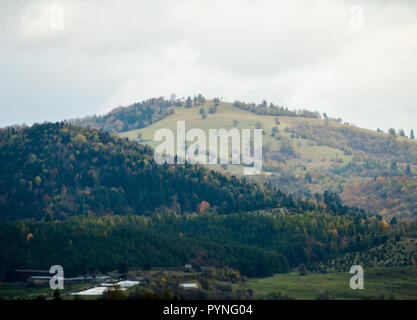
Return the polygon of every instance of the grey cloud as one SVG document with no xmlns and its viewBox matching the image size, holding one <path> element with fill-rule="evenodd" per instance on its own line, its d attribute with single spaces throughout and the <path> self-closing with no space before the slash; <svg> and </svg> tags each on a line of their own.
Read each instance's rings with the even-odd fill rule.
<svg viewBox="0 0 417 320">
<path fill-rule="evenodd" d="M 89 0 L 2 1 L 0 13 L 0 114 L 0 126 L 16 123 L 62 119 L 104 112 L 115 106 L 127 104 L 153 96 L 168 95 L 174 91 L 179 97 L 201 92 L 209 97 L 218 96 L 231 100 L 259 101 L 263 99 L 285 105 L 322 111 L 369 128 L 383 127 L 412 128 L 417 117 L 415 84 L 417 80 L 415 53 L 417 49 L 417 6 L 415 1 L 364 1 L 321 1 L 301 0 L 287 1 L 247 0 L 213 1 L 193 0 L 123 1 L 107 0 L 98 2 Z M 49 29 L 49 7 L 55 4 L 62 4 L 65 11 L 65 29 L 58 31 Z M 352 30 L 349 26 L 349 7 L 360 4 L 365 8 L 364 30 Z"/>
</svg>

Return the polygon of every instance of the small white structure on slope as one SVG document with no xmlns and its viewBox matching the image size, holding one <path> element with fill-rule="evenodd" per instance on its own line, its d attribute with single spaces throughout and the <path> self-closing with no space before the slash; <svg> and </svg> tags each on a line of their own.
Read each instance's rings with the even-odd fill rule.
<svg viewBox="0 0 417 320">
<path fill-rule="evenodd" d="M 195 283 L 182 283 L 178 286 L 185 289 L 197 289 L 199 288 L 197 284 Z"/>
</svg>

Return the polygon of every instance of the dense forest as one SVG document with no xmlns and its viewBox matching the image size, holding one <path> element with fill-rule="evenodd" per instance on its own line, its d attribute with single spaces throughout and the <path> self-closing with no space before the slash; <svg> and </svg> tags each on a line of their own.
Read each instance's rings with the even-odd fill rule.
<svg viewBox="0 0 417 320">
<path fill-rule="evenodd" d="M 243 178 L 224 175 L 200 166 L 182 165 L 157 165 L 153 159 L 152 149 L 101 130 L 77 127 L 63 123 L 47 123 L 27 128 L 7 128 L 0 130 L 0 211 L 2 220 L 22 220 L 14 222 L 3 221 L 0 225 L 1 274 L 3 278 L 12 268 L 44 268 L 59 262 L 71 275 L 97 271 L 105 272 L 119 268 L 123 264 L 128 267 L 175 266 L 190 262 L 197 267 L 208 265 L 232 268 L 247 276 L 264 276 L 286 271 L 300 263 L 311 263 L 353 248 L 366 247 L 385 240 L 367 219 L 364 211 L 344 205 L 337 194 L 327 192 L 298 200 L 267 184 L 263 185 L 248 182 Z M 361 241 L 353 241 L 359 233 Z"/>
<path fill-rule="evenodd" d="M 88 218 L 84 216 L 71 217 L 67 222 L 3 222 L 0 226 L 0 237 L 2 262 L 0 274 L 3 279 L 7 272 L 17 267 L 34 268 L 47 268 L 51 265 L 58 264 L 62 265 L 67 275 L 74 275 L 97 272 L 105 272 L 130 267 L 136 267 L 148 269 L 153 266 L 162 267 L 177 267 L 195 259 L 199 259 L 209 265 L 230 266 L 252 276 L 287 271 L 289 266 L 283 255 L 273 251 L 254 246 L 247 246 L 237 243 L 217 241 L 204 241 L 197 236 L 184 236 L 180 233 L 168 232 L 161 232 L 152 220 L 148 221 L 144 216 L 121 216 L 94 218 Z"/>
<path fill-rule="evenodd" d="M 4 222 L 0 223 L 0 255 L 2 259 L 0 275 L 3 279 L 12 268 L 34 268 L 44 269 L 56 263 L 63 266 L 68 275 L 74 275 L 95 272 L 104 272 L 131 267 L 148 269 L 152 267 L 172 267 L 190 263 L 198 270 L 203 266 L 230 267 L 249 277 L 271 275 L 275 273 L 285 272 L 301 263 L 308 265 L 342 253 L 362 250 L 387 242 L 389 227 L 383 220 L 369 219 L 359 214 L 353 215 L 340 215 L 315 211 L 301 213 L 284 213 L 282 208 L 255 212 L 225 215 L 210 214 L 199 216 L 183 216 L 172 213 L 156 213 L 149 217 L 132 215 L 118 216 L 88 217 L 84 215 L 74 216 L 63 222 L 44 222 L 26 221 Z"/>
<path fill-rule="evenodd" d="M 415 218 L 417 211 L 417 180 L 415 177 L 403 176 L 394 177 L 384 176 L 379 176 L 381 177 L 368 179 L 347 186 L 341 195 L 347 204 L 354 204 L 363 208 L 368 212 L 372 214 L 379 214 L 387 218 L 397 217 L 398 218 Z"/>
<path fill-rule="evenodd" d="M 213 210 L 223 213 L 240 212 L 275 207 L 284 207 L 298 209 L 311 207 L 315 203 L 303 202 L 294 202 L 291 197 L 278 190 L 261 185 L 249 183 L 243 178 L 228 176 L 198 166 L 186 165 L 162 166 L 155 163 L 152 148 L 116 136 L 100 130 L 82 128 L 60 123 L 50 123 L 24 128 L 7 128 L 0 130 L 0 220 L 31 218 L 49 220 L 64 219 L 81 213 L 101 215 L 112 214 L 148 214 L 155 211 L 163 212 L 169 210 L 179 213 L 201 213 L 205 210 Z"/>
</svg>

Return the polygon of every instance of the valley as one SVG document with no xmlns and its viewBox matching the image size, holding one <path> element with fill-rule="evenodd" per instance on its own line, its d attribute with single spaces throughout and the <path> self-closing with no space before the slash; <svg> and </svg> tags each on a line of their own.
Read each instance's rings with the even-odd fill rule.
<svg viewBox="0 0 417 320">
<path fill-rule="evenodd" d="M 6 298 L 34 299 L 39 296 L 53 298 L 53 291 L 10 282 L 9 273 L 15 269 L 46 269 L 55 264 L 63 265 L 67 276 L 129 271 L 133 279 L 141 277 L 144 281 L 125 292 L 118 290 L 90 298 L 125 299 L 294 299 L 415 299 L 415 271 L 417 246 L 416 197 L 416 164 L 417 144 L 414 139 L 363 129 L 307 111 L 291 111 L 281 107 L 224 102 L 219 99 L 207 100 L 199 95 L 193 99 L 169 101 L 157 98 L 114 110 L 106 115 L 60 122 L 0 128 L 0 248 L 0 295 Z M 153 150 L 161 141 L 154 141 L 155 132 L 162 128 L 177 132 L 178 121 L 184 121 L 187 129 L 198 128 L 208 135 L 208 129 L 262 129 L 262 173 L 254 176 L 243 176 L 245 165 L 221 164 L 213 165 L 157 164 Z M 367 291 L 351 292 L 346 277 L 351 264 L 363 265 L 366 271 Z M 188 290 L 180 286 L 191 281 L 196 288 Z M 73 298 L 71 292 L 63 291 L 62 298 Z M 188 264 L 193 270 L 183 270 Z"/>
</svg>

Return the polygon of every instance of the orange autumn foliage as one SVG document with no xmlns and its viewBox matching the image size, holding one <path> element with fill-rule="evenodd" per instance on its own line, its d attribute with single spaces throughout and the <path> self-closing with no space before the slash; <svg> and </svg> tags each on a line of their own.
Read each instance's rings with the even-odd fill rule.
<svg viewBox="0 0 417 320">
<path fill-rule="evenodd" d="M 206 209 L 210 207 L 210 204 L 206 201 L 202 201 L 199 206 L 199 214 L 203 214 Z"/>
</svg>

